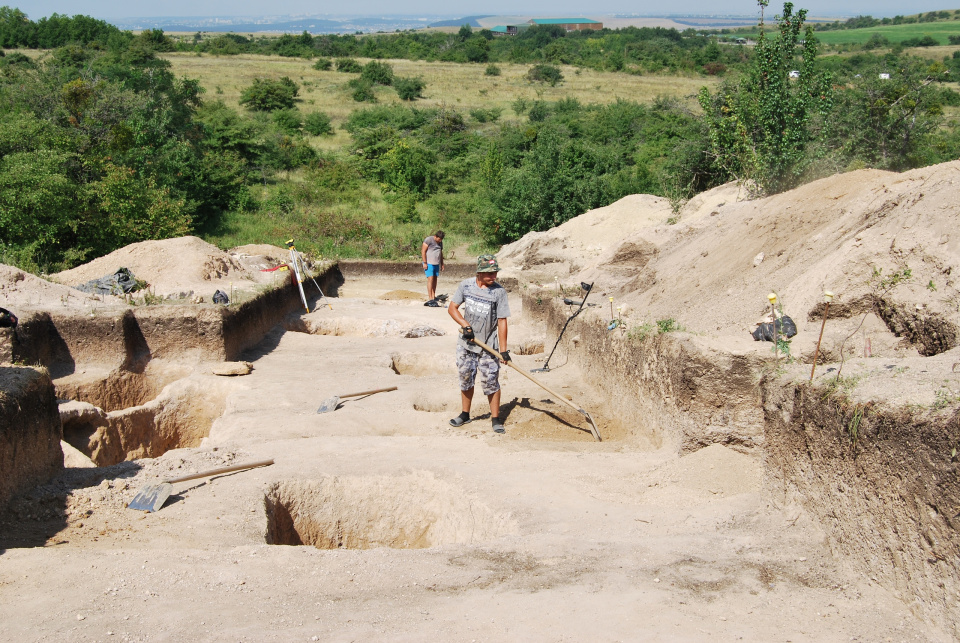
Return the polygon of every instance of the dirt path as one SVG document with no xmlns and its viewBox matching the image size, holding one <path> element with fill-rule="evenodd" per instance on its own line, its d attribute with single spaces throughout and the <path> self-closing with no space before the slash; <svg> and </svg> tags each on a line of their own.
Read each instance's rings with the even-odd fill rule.
<svg viewBox="0 0 960 643">
<path fill-rule="evenodd" d="M 616 403 L 582 386 L 572 364 L 538 377 L 591 410 L 606 441 L 595 443 L 580 420 L 527 380 L 508 372 L 504 381 L 507 435 L 493 435 L 483 406 L 474 409 L 478 419 L 458 430 L 446 423 L 459 409 L 453 363 L 454 327 L 445 312 L 402 297 L 377 298 L 390 291 L 421 291 L 423 283 L 399 279 L 351 282 L 348 274 L 341 298 L 301 320 L 301 332 L 277 330 L 246 357 L 256 367 L 251 375 L 233 380 L 225 411 L 200 448 L 173 450 L 158 458 L 101 469 L 70 470 L 50 487 L 68 494 L 65 515 L 34 508 L 16 524 L 6 523 L 0 558 L 0 612 L 6 640 L 141 641 L 573 640 L 920 641 L 951 640 L 914 618 L 905 605 L 867 578 L 853 576 L 829 554 L 823 535 L 802 510 L 764 492 L 762 462 L 715 444 L 683 458 L 653 447 L 657 436 L 634 436 L 630 417 L 619 417 Z M 271 456 L 274 466 L 176 486 L 176 495 L 157 513 L 144 515 L 123 507 L 139 487 L 160 478 Z M 316 414 L 320 402 L 333 395 L 395 384 L 399 390 L 347 401 L 333 413 Z M 516 345 L 540 332 L 524 324 L 518 297 L 509 342 Z M 538 356 L 516 356 L 523 369 L 536 368 Z"/>
</svg>

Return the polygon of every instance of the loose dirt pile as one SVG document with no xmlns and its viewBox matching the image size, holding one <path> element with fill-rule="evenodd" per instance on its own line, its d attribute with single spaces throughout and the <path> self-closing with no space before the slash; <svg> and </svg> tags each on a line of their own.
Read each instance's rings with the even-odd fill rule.
<svg viewBox="0 0 960 643">
<path fill-rule="evenodd" d="M 857 328 L 861 333 L 843 348 L 859 355 L 933 355 L 952 348 L 960 343 L 960 289 L 953 273 L 960 261 L 960 211 L 956 206 L 960 161 L 899 174 L 867 170 L 832 176 L 781 195 L 747 202 L 735 185 L 722 186 L 689 202 L 673 220 L 667 202 L 649 197 L 628 197 L 610 206 L 585 214 L 550 231 L 531 234 L 503 248 L 499 256 L 504 274 L 540 281 L 547 295 L 556 289 L 555 280 L 568 289 L 581 281 L 596 282 L 597 294 L 614 297 L 628 328 L 671 318 L 688 331 L 742 341 L 770 311 L 766 294 L 777 293 L 784 313 L 792 317 L 800 332 L 812 331 L 793 346 L 792 354 L 812 358 L 813 345 L 822 317 L 824 289 L 836 293 L 825 343 L 829 356 L 839 356 L 840 343 Z M 602 305 L 596 315 L 610 317 L 609 303 L 596 296 L 593 300 Z"/>
<path fill-rule="evenodd" d="M 146 281 L 156 296 L 185 298 L 196 295 L 203 296 L 208 303 L 217 288 L 229 293 L 231 286 L 236 290 L 250 290 L 261 284 L 270 284 L 279 279 L 288 278 L 287 271 L 267 272 L 261 271 L 285 263 L 290 256 L 288 250 L 264 244 L 242 246 L 226 252 L 196 237 L 187 237 L 135 243 L 80 266 L 51 276 L 53 280 L 66 285 L 75 286 L 114 272 L 121 267 L 129 268 L 137 279 Z"/>
<path fill-rule="evenodd" d="M 0 307 L 9 309 L 19 316 L 26 310 L 82 310 L 108 306 L 123 306 L 122 300 L 111 296 L 95 295 L 79 291 L 73 288 L 42 279 L 12 266 L 0 264 Z"/>
</svg>

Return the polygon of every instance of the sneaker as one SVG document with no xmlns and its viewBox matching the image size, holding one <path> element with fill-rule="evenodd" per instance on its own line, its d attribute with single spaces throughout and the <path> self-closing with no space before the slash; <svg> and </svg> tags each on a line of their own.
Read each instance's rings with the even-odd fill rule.
<svg viewBox="0 0 960 643">
<path fill-rule="evenodd" d="M 469 416 L 465 417 L 461 414 L 450 420 L 449 424 L 454 427 L 460 427 L 467 423 L 468 423 L 472 420 Z"/>
<path fill-rule="evenodd" d="M 494 432 L 500 434 L 505 433 L 505 429 L 502 423 L 499 418 L 492 418 L 492 427 Z"/>
<path fill-rule="evenodd" d="M 424 306 L 431 307 L 441 307 L 435 298 L 424 303 Z"/>
</svg>

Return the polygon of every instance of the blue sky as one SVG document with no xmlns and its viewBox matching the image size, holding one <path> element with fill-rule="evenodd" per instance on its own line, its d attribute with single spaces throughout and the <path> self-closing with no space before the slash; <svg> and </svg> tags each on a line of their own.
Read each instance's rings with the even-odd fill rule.
<svg viewBox="0 0 960 643">
<path fill-rule="evenodd" d="M 453 17 L 500 14 L 515 15 L 558 15 L 563 14 L 587 16 L 620 13 L 656 14 L 668 6 L 670 13 L 753 15 L 759 13 L 755 0 L 730 0 L 720 3 L 713 0 L 684 0 L 666 5 L 660 2 L 638 2 L 627 0 L 520 0 L 487 0 L 475 2 L 440 0 L 407 0 L 400 2 L 384 0 L 354 0 L 349 3 L 335 3 L 304 0 L 275 0 L 267 4 L 259 0 L 141 0 L 27 0 L 20 3 L 8 0 L 4 4 L 19 8 L 34 20 L 55 13 L 70 15 L 81 14 L 102 18 L 187 16 L 265 16 L 343 14 L 347 9 L 351 15 L 406 14 L 447 15 Z M 921 0 L 916 2 L 885 0 L 864 1 L 860 0 L 799 0 L 794 7 L 808 9 L 811 15 L 858 15 L 888 16 L 934 10 L 960 8 L 960 2 L 952 6 L 945 6 L 942 2 Z M 783 3 L 771 0 L 769 12 L 778 13 Z"/>
</svg>

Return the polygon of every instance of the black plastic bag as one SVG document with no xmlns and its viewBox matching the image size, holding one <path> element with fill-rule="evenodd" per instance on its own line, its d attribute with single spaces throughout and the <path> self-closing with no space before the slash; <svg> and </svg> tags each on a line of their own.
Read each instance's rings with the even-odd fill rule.
<svg viewBox="0 0 960 643">
<path fill-rule="evenodd" d="M 16 315 L 6 309 L 0 307 L 0 328 L 5 327 L 13 328 L 17 326 L 18 320 Z"/>
<path fill-rule="evenodd" d="M 74 287 L 75 289 L 94 294 L 111 295 L 120 295 L 136 291 L 139 287 L 133 274 L 129 269 L 121 267 L 114 273 L 85 283 Z"/>
<path fill-rule="evenodd" d="M 213 303 L 225 305 L 229 303 L 229 299 L 226 293 L 218 289 L 212 297 Z"/>
<path fill-rule="evenodd" d="M 795 324 L 789 316 L 784 315 L 777 320 L 777 333 L 781 337 L 791 338 L 797 334 L 797 329 Z M 755 341 L 765 341 L 774 342 L 774 327 L 772 322 L 760 324 L 752 334 Z"/>
</svg>

